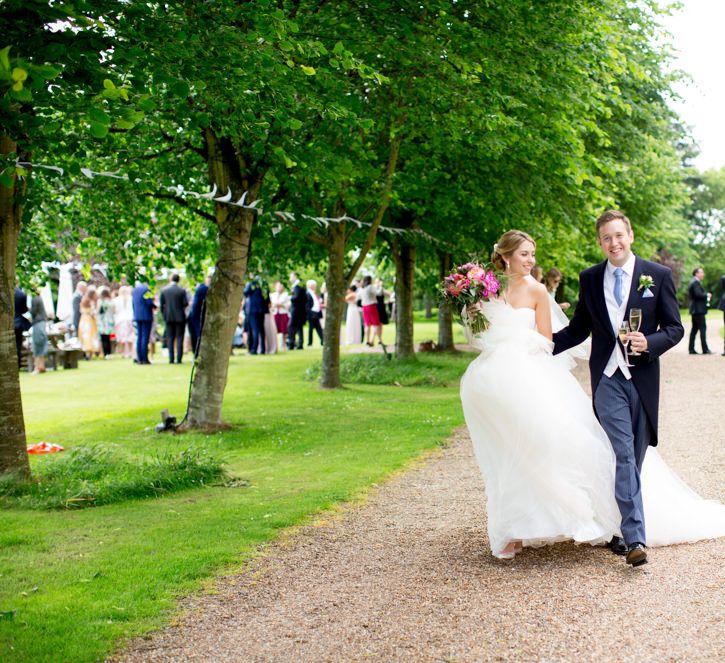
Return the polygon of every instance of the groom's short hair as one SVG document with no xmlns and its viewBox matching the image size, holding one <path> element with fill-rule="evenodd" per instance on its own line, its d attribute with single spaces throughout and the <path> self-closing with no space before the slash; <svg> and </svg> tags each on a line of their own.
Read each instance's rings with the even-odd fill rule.
<svg viewBox="0 0 725 663">
<path fill-rule="evenodd" d="M 600 228 L 604 225 L 614 220 L 622 220 L 625 224 L 628 230 L 631 231 L 632 229 L 630 221 L 624 213 L 618 210 L 607 210 L 596 220 L 596 232 L 598 237 L 599 235 Z"/>
</svg>

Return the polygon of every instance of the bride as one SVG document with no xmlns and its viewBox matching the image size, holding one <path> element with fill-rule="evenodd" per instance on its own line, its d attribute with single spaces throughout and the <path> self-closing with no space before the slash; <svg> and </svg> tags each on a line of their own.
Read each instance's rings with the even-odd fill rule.
<svg viewBox="0 0 725 663">
<path fill-rule="evenodd" d="M 505 289 L 499 299 L 478 304 L 490 322 L 488 329 L 471 340 L 481 352 L 468 368 L 461 382 L 461 397 L 465 418 L 486 487 L 489 543 L 494 556 L 508 560 L 523 548 L 568 540 L 595 545 L 608 543 L 615 536 L 620 536 L 620 515 L 614 495 L 615 456 L 607 436 L 596 419 L 590 400 L 568 369 L 574 363 L 552 356 L 552 324 L 560 327 L 562 323 L 552 319 L 552 308 L 546 288 L 529 275 L 535 263 L 536 242 L 526 233 L 513 229 L 504 234 L 494 248 L 492 263 L 507 276 Z M 725 536 L 725 506 L 699 498 L 665 464 L 654 449 L 649 448 L 642 471 L 642 491 L 650 547 Z"/>
</svg>

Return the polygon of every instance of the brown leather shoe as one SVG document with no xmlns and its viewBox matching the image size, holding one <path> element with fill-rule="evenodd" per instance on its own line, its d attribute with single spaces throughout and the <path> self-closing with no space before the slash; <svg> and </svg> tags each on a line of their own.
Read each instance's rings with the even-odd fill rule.
<svg viewBox="0 0 725 663">
<path fill-rule="evenodd" d="M 641 544 L 634 544 L 628 550 L 626 558 L 626 562 L 634 567 L 637 567 L 647 563 L 647 554 L 644 548 Z"/>
</svg>

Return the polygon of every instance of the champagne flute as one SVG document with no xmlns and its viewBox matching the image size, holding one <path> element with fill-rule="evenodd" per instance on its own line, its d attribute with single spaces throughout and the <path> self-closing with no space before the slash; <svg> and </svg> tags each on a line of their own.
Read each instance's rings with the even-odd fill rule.
<svg viewBox="0 0 725 663">
<path fill-rule="evenodd" d="M 627 348 L 628 341 L 626 337 L 629 332 L 630 328 L 629 324 L 625 319 L 620 325 L 618 329 L 618 333 L 619 339 L 622 344 L 624 350 L 625 358 L 625 365 L 629 367 L 634 365 L 630 363 Z"/>
<path fill-rule="evenodd" d="M 638 332 L 640 328 L 642 320 L 642 310 L 638 308 L 631 308 L 629 314 L 629 323 L 631 331 Z M 630 356 L 639 356 L 641 353 L 634 351 L 630 351 Z"/>
</svg>

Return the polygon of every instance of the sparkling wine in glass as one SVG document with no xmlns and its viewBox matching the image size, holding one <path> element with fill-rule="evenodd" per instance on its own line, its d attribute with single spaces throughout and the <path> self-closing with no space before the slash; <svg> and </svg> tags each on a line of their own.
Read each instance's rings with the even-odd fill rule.
<svg viewBox="0 0 725 663">
<path fill-rule="evenodd" d="M 642 320 L 642 310 L 638 308 L 631 308 L 629 314 L 629 324 L 631 331 L 638 332 L 640 328 Z M 641 353 L 634 351 L 630 351 L 630 356 L 639 356 Z"/>
<path fill-rule="evenodd" d="M 628 342 L 626 337 L 629 332 L 630 328 L 629 324 L 625 319 L 620 325 L 618 329 L 618 335 L 624 349 L 625 359 L 625 365 L 630 367 L 634 365 L 629 362 L 629 355 L 627 350 L 627 346 Z"/>
</svg>

